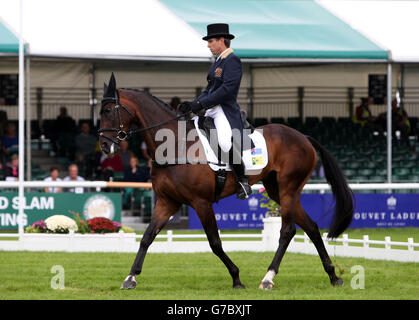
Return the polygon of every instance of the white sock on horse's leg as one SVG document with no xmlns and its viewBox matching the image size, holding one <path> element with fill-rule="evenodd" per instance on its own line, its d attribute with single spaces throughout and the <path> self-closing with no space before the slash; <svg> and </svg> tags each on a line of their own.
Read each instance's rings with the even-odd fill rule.
<svg viewBox="0 0 419 320">
<path fill-rule="evenodd" d="M 274 278 L 276 274 L 274 270 L 269 270 L 266 274 L 264 278 L 262 279 L 262 283 L 264 282 L 268 282 L 272 284 L 272 285 L 274 284 L 273 279 Z"/>
</svg>

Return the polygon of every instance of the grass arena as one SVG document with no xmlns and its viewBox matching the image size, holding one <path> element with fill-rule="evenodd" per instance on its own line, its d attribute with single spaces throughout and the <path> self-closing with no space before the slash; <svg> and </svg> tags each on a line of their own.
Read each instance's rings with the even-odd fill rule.
<svg viewBox="0 0 419 320">
<path fill-rule="evenodd" d="M 149 253 L 145 262 L 142 274 L 137 278 L 138 284 L 136 290 L 124 291 L 120 290 L 120 283 L 135 255 L 131 253 L 78 253 L 56 252 L 18 252 L 0 251 L 0 298 L 4 300 L 25 299 L 36 300 L 89 299 L 112 300 L 129 299 L 152 300 L 302 300 L 353 300 L 385 300 L 389 299 L 418 300 L 419 284 L 417 263 L 400 262 L 354 258 L 331 257 L 345 283 L 344 287 L 332 287 L 322 269 L 321 261 L 317 255 L 286 253 L 275 281 L 275 289 L 266 291 L 258 289 L 260 281 L 274 252 L 232 252 L 228 255 L 234 260 L 240 270 L 245 290 L 233 290 L 224 266 L 213 253 Z M 392 239 L 401 241 L 409 237 L 419 238 L 418 230 L 414 228 L 388 229 L 347 230 L 351 238 L 362 238 L 363 233 L 369 233 L 371 239 L 382 239 L 386 235 L 391 235 Z M 62 284 L 57 279 L 58 273 L 54 266 L 62 267 Z"/>
<path fill-rule="evenodd" d="M 416 40 L 419 20 L 409 14 L 419 11 L 419 2 L 351 1 L 252 1 L 123 0 L 106 5 L 101 1 L 37 0 L 1 0 L 0 13 L 0 300 L 129 300 L 146 301 L 136 307 L 145 314 L 153 308 L 155 319 L 181 315 L 186 310 L 198 318 L 198 308 L 176 309 L 176 303 L 211 300 L 213 315 L 256 316 L 247 309 L 254 301 L 325 300 L 419 300 L 419 47 Z M 312 308 L 293 308 L 288 305 L 278 311 L 312 312 Z M 168 308 L 161 300 L 177 302 Z M 117 24 L 107 17 L 120 17 Z"/>
</svg>

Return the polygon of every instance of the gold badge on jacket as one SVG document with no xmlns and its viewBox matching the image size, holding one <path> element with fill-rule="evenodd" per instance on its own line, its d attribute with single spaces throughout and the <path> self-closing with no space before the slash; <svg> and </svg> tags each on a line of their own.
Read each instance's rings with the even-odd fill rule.
<svg viewBox="0 0 419 320">
<path fill-rule="evenodd" d="M 215 77 L 221 77 L 223 69 L 222 71 L 222 68 L 219 67 L 215 69 L 214 73 Z"/>
</svg>

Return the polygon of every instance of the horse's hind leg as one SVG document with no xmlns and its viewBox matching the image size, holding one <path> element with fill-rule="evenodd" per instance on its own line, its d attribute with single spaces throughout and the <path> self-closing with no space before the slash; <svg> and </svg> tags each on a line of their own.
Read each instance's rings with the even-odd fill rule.
<svg viewBox="0 0 419 320">
<path fill-rule="evenodd" d="M 233 282 L 233 288 L 238 289 L 246 287 L 241 283 L 239 276 L 239 269 L 230 259 L 223 250 L 221 240 L 218 232 L 218 228 L 215 217 L 212 205 L 211 203 L 203 200 L 197 200 L 191 205 L 196 211 L 199 217 L 204 229 L 208 239 L 210 247 L 215 255 L 217 255 L 227 268 L 232 278 Z"/>
<path fill-rule="evenodd" d="M 302 228 L 312 241 L 315 246 L 317 250 L 323 265 L 324 269 L 328 275 L 330 279 L 332 285 L 336 285 L 340 286 L 343 285 L 343 280 L 335 275 L 335 269 L 329 256 L 326 250 L 322 239 L 317 225 L 307 214 L 302 207 L 299 201 L 296 208 L 295 222 Z"/>
<path fill-rule="evenodd" d="M 152 219 L 144 234 L 140 243 L 140 247 L 133 264 L 130 272 L 121 286 L 121 289 L 132 289 L 136 287 L 136 282 L 135 277 L 141 273 L 144 260 L 148 249 L 158 234 L 165 225 L 171 216 L 176 213 L 180 206 L 181 205 L 170 200 L 159 197 L 154 210 Z"/>
<path fill-rule="evenodd" d="M 294 221 L 295 204 L 298 193 L 289 183 L 287 189 L 283 189 L 279 192 L 278 186 L 272 176 L 271 178 L 263 182 L 263 183 L 270 198 L 279 204 L 281 197 L 281 213 L 282 221 L 281 232 L 279 240 L 278 248 L 265 276 L 262 280 L 259 286 L 260 289 L 272 289 L 274 285 L 273 279 L 278 272 L 279 266 L 291 240 L 294 236 L 296 231 Z"/>
</svg>

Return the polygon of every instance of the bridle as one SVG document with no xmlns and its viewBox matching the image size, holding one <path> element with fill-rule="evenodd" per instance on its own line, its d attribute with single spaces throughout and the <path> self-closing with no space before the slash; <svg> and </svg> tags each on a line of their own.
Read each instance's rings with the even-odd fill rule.
<svg viewBox="0 0 419 320">
<path fill-rule="evenodd" d="M 101 104 L 102 108 L 109 103 L 115 103 L 114 112 L 115 115 L 114 120 L 118 119 L 119 123 L 119 128 L 114 127 L 112 128 L 102 128 L 98 130 L 99 136 L 109 140 L 118 145 L 119 145 L 120 141 L 126 141 L 130 135 L 134 133 L 133 130 L 125 131 L 121 115 L 121 108 L 127 112 L 130 116 L 134 118 L 134 115 L 127 107 L 120 103 L 118 93 L 119 92 L 115 91 L 115 97 L 107 97 L 103 98 Z M 116 136 L 110 136 L 103 133 L 106 132 L 116 132 Z"/>
<path fill-rule="evenodd" d="M 182 114 L 170 119 L 154 125 L 134 130 L 131 129 L 127 131 L 124 128 L 121 115 L 121 108 L 127 112 L 133 119 L 135 116 L 127 107 L 120 103 L 119 98 L 118 92 L 116 89 L 115 93 L 115 97 L 106 97 L 102 99 L 101 103 L 102 109 L 106 104 L 111 103 L 115 104 L 114 111 L 115 115 L 114 120 L 118 119 L 119 123 L 119 128 L 114 127 L 112 128 L 102 128 L 98 130 L 99 136 L 111 141 L 114 144 L 119 145 L 120 142 L 128 139 L 132 135 L 144 131 L 155 128 L 173 121 L 185 116 L 191 112 L 189 112 Z M 104 134 L 104 132 L 116 132 L 116 136 L 112 136 Z"/>
</svg>

